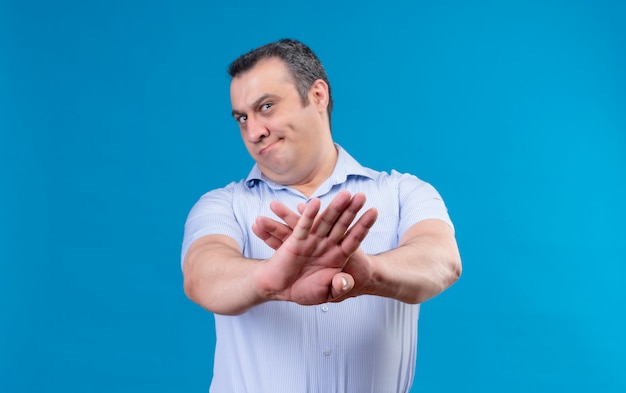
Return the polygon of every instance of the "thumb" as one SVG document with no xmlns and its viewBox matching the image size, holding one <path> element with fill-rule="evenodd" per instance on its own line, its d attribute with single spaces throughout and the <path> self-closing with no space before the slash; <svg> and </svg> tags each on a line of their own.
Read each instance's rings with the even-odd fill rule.
<svg viewBox="0 0 626 393">
<path fill-rule="evenodd" d="M 338 298 L 341 298 L 353 289 L 354 285 L 354 280 L 352 276 L 344 272 L 342 272 L 335 275 L 332 280 L 331 284 L 330 293 L 332 300 L 338 300 Z"/>
</svg>

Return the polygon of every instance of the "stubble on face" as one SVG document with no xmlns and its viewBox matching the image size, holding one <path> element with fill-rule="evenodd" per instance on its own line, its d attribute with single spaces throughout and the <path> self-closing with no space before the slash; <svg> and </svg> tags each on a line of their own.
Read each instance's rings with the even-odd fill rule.
<svg viewBox="0 0 626 393">
<path fill-rule="evenodd" d="M 326 127 L 323 119 L 325 112 L 314 105 L 311 98 L 304 104 L 289 70 L 281 60 L 273 58 L 261 61 L 250 70 L 234 78 L 231 83 L 231 100 L 233 107 L 233 114 L 237 116 L 246 115 L 248 120 L 240 126 L 243 140 L 250 154 L 265 175 L 272 180 L 282 184 L 296 186 L 310 182 L 317 177 L 320 170 L 326 171 L 328 158 L 336 157 L 336 152 L 330 136 L 330 128 Z M 323 152 L 330 148 L 332 152 Z M 263 134 L 260 139 L 255 136 Z"/>
</svg>

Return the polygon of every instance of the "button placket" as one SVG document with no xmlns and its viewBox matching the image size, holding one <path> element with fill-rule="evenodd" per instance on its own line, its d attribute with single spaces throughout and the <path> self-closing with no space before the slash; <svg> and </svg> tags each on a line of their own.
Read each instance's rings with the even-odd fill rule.
<svg viewBox="0 0 626 393">
<path fill-rule="evenodd" d="M 329 309 L 329 305 L 327 304 L 322 304 L 319 309 L 320 309 L 322 313 L 322 317 L 324 317 L 324 315 L 328 315 Z M 332 351 L 330 347 L 328 346 L 324 346 L 322 350 L 322 352 L 325 357 L 329 357 L 332 353 Z"/>
</svg>

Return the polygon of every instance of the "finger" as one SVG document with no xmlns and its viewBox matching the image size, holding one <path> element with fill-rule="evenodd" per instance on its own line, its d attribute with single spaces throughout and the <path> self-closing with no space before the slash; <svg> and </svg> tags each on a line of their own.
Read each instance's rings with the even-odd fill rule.
<svg viewBox="0 0 626 393">
<path fill-rule="evenodd" d="M 343 237 L 348 229 L 352 224 L 359 211 L 362 209 L 367 199 L 363 193 L 357 193 L 352 197 L 347 206 L 341 213 L 328 236 L 330 238 L 337 241 Z"/>
<path fill-rule="evenodd" d="M 345 254 L 350 255 L 358 249 L 363 241 L 378 218 L 378 211 L 374 208 L 369 208 L 345 234 L 341 242 L 341 247 Z"/>
<path fill-rule="evenodd" d="M 317 198 L 313 198 L 307 205 L 304 209 L 302 214 L 294 227 L 292 235 L 295 239 L 302 240 L 307 238 L 311 232 L 314 222 L 316 216 L 319 211 L 320 207 L 320 200 Z"/>
<path fill-rule="evenodd" d="M 279 217 L 291 228 L 295 228 L 296 225 L 300 217 L 301 216 L 294 212 L 281 202 L 277 201 L 272 201 L 270 204 L 271 211 L 275 213 Z M 306 205 L 303 205 L 303 207 L 298 206 L 298 209 L 301 215 Z"/>
<path fill-rule="evenodd" d="M 276 249 L 281 246 L 287 238 L 291 235 L 292 231 L 288 226 L 267 217 L 262 216 L 257 218 L 256 222 L 253 224 L 252 229 L 256 236 L 258 237 L 275 250 Z"/>
<path fill-rule="evenodd" d="M 312 230 L 317 236 L 326 237 L 336 224 L 338 220 L 344 212 L 346 208 L 350 205 L 351 199 L 349 191 L 344 190 L 338 193 L 325 210 L 321 213 Z"/>
<path fill-rule="evenodd" d="M 270 247 L 276 251 L 283 243 L 283 241 L 273 236 L 270 233 L 259 228 L 259 227 L 256 223 L 252 225 L 252 230 L 255 234 L 258 237 L 266 243 Z"/>
<path fill-rule="evenodd" d="M 255 225 L 261 230 L 267 232 L 273 236 L 278 238 L 282 240 L 286 240 L 292 232 L 292 229 L 288 226 L 282 223 L 267 217 L 260 216 L 255 220 Z"/>
<path fill-rule="evenodd" d="M 331 282 L 330 295 L 331 299 L 336 301 L 340 298 L 344 297 L 353 288 L 355 283 L 353 277 L 349 274 L 342 272 L 334 276 Z"/>
</svg>

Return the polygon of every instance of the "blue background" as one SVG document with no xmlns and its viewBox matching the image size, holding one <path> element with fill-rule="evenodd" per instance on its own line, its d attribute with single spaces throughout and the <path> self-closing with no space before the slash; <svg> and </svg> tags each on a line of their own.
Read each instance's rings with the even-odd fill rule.
<svg viewBox="0 0 626 393">
<path fill-rule="evenodd" d="M 450 290 L 423 305 L 415 391 L 540 392 L 565 391 L 626 392 L 625 290 L 626 220 L 626 4 L 618 1 L 473 1 L 299 2 L 32 1 L 2 0 L 0 12 L 0 392 L 205 392 L 212 376 L 213 316 L 184 298 L 179 261 L 183 224 L 188 210 L 202 193 L 246 176 L 251 164 L 230 114 L 226 65 L 242 52 L 277 38 L 295 37 L 312 46 L 327 67 L 336 103 L 333 125 L 335 139 L 364 164 L 377 169 L 411 172 L 435 185 L 444 196 L 455 224 L 464 264 L 464 277 Z"/>
</svg>

